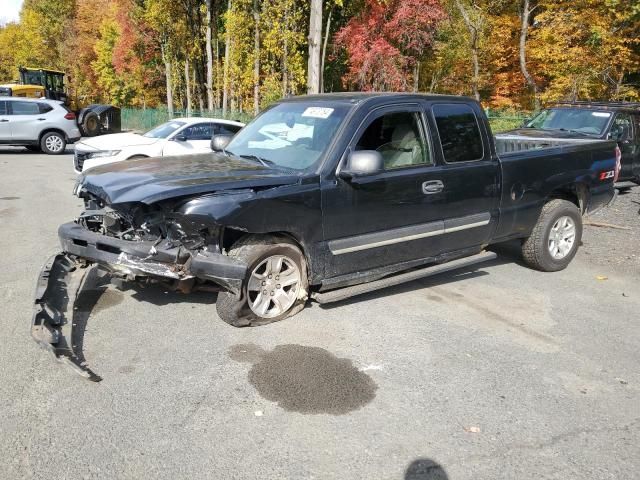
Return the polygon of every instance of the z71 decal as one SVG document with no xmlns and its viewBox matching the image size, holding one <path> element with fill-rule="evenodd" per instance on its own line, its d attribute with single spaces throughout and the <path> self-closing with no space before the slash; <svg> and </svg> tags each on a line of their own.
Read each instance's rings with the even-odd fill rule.
<svg viewBox="0 0 640 480">
<path fill-rule="evenodd" d="M 601 172 L 599 178 L 599 180 L 603 181 L 607 179 L 614 178 L 615 176 L 615 170 L 611 170 L 609 171 Z"/>
</svg>

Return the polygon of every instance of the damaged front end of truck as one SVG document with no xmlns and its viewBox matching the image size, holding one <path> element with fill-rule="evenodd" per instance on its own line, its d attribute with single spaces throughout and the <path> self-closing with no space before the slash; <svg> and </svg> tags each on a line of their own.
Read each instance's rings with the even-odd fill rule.
<svg viewBox="0 0 640 480">
<path fill-rule="evenodd" d="M 82 334 L 75 330 L 86 313 L 77 303 L 84 291 L 111 283 L 131 282 L 144 285 L 160 284 L 166 288 L 186 293 L 199 289 L 210 290 L 222 289 L 239 294 L 248 266 L 225 254 L 220 241 L 223 228 L 206 216 L 187 216 L 184 212 L 185 201 L 171 200 L 149 204 L 134 202 L 111 204 L 78 184 L 75 193 L 84 200 L 85 208 L 82 214 L 73 221 L 60 226 L 58 231 L 62 252 L 55 255 L 46 262 L 37 280 L 31 334 L 36 342 L 81 375 L 95 381 L 101 380 L 87 365 L 80 347 Z"/>
</svg>

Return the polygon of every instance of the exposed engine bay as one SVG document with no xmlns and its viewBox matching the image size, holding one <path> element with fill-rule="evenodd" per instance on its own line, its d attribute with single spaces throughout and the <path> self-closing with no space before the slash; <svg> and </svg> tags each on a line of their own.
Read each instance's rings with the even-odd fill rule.
<svg viewBox="0 0 640 480">
<path fill-rule="evenodd" d="M 82 191 L 79 196 L 85 200 L 85 210 L 77 219 L 78 224 L 93 232 L 127 241 L 166 241 L 166 247 L 181 246 L 194 251 L 205 248 L 213 248 L 218 252 L 219 227 L 213 227 L 194 224 L 158 204 L 148 205 L 140 203 L 136 204 L 120 204 L 116 206 L 108 206 L 100 199 L 87 192 Z"/>
</svg>

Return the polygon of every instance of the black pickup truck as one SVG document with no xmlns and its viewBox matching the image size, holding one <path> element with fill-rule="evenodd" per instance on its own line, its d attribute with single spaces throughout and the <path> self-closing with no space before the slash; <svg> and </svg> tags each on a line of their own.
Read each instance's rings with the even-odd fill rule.
<svg viewBox="0 0 640 480">
<path fill-rule="evenodd" d="M 618 171 L 615 142 L 567 143 L 557 147 L 519 151 L 499 156 L 486 118 L 478 102 L 464 97 L 399 94 L 333 94 L 286 99 L 273 105 L 233 137 L 213 137 L 214 152 L 202 155 L 134 160 L 92 168 L 81 175 L 73 192 L 85 201 L 85 210 L 74 220 L 58 228 L 63 251 L 47 262 L 38 281 L 32 329 L 33 338 L 57 355 L 74 359 L 69 335 L 73 303 L 89 270 L 96 268 L 117 280 L 161 284 L 185 292 L 204 287 L 219 289 L 216 311 L 223 320 L 235 326 L 263 325 L 298 313 L 309 299 L 324 303 L 496 257 L 483 249 L 492 243 L 521 238 L 524 261 L 532 267 L 546 272 L 564 269 L 576 254 L 582 235 L 582 216 L 609 204 L 615 197 L 613 184 Z"/>
<path fill-rule="evenodd" d="M 640 103 L 628 102 L 575 102 L 559 103 L 538 113 L 534 118 L 524 123 L 523 127 L 518 129 L 496 135 L 500 145 L 505 147 L 506 152 L 515 142 L 530 144 L 535 143 L 539 146 L 547 147 L 564 143 L 588 142 L 602 139 L 615 140 L 620 148 L 621 166 L 619 181 L 632 181 L 640 185 Z"/>
</svg>

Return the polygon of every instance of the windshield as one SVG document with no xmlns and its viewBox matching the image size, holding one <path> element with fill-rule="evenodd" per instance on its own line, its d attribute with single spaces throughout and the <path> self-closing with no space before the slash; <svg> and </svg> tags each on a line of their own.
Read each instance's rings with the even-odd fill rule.
<svg viewBox="0 0 640 480">
<path fill-rule="evenodd" d="M 254 158 L 262 163 L 271 164 L 289 169 L 304 170 L 315 167 L 319 160 L 329 147 L 334 134 L 342 122 L 350 108 L 346 105 L 329 105 L 325 102 L 292 102 L 279 104 L 266 111 L 243 129 L 239 131 L 226 148 L 227 153 L 237 156 Z"/>
<path fill-rule="evenodd" d="M 541 112 L 532 120 L 526 126 L 532 128 L 559 130 L 564 130 L 598 136 L 603 134 L 611 116 L 611 112 L 580 109 L 548 109 Z"/>
<path fill-rule="evenodd" d="M 169 121 L 154 128 L 143 135 L 144 137 L 161 139 L 166 138 L 178 129 L 186 124 L 185 122 L 177 121 Z"/>
</svg>

